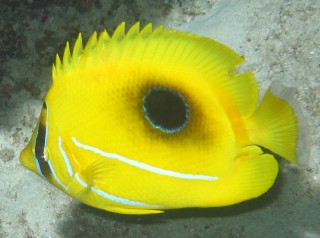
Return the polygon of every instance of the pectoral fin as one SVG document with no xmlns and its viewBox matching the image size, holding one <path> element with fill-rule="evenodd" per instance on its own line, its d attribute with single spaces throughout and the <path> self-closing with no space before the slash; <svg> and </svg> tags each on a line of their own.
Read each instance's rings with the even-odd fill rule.
<svg viewBox="0 0 320 238">
<path fill-rule="evenodd" d="M 125 192 L 118 195 L 119 191 L 125 189 L 126 185 L 119 183 L 118 176 L 119 170 L 123 169 L 123 164 L 112 159 L 100 158 L 95 161 L 86 168 L 85 168 L 77 174 L 71 184 L 69 184 L 70 191 L 70 195 L 75 198 L 88 205 L 112 212 L 126 214 L 148 214 L 161 213 L 164 211 L 158 210 L 159 206 L 154 204 L 149 204 L 137 199 L 130 198 L 130 192 Z"/>
</svg>

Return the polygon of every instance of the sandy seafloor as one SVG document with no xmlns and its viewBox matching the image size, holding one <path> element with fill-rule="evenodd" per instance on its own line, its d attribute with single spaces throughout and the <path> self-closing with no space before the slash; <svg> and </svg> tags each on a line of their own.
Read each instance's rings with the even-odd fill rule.
<svg viewBox="0 0 320 238">
<path fill-rule="evenodd" d="M 0 0 L 0 7 L 0 237 L 180 237 L 296 237 L 313 238 L 320 237 L 320 83 L 320 1 L 302 1 L 276 0 L 262 1 L 246 0 L 150 1 L 58 0 L 51 1 L 31 0 L 24 1 L 14 0 Z M 299 165 L 293 165 L 287 162 L 280 161 L 281 171 L 274 187 L 261 197 L 238 205 L 222 208 L 176 210 L 153 216 L 134 216 L 118 215 L 88 207 L 72 199 L 38 176 L 21 166 L 19 162 L 19 154 L 30 138 L 38 117 L 44 96 L 51 83 L 51 65 L 57 51 L 61 53 L 67 40 L 73 42 L 80 30 L 86 40 L 94 30 L 100 31 L 105 28 L 112 30 L 119 22 L 126 21 L 129 25 L 138 20 L 143 24 L 152 22 L 156 25 L 163 24 L 167 27 L 188 31 L 213 38 L 231 47 L 244 57 L 247 62 L 241 69 L 255 72 L 262 93 L 274 82 L 278 82 L 284 87 L 291 87 L 294 92 L 293 98 L 301 108 L 299 117 L 303 118 L 302 128 L 304 144 L 299 149 Z M 304 125 L 309 123 L 309 131 Z"/>
</svg>

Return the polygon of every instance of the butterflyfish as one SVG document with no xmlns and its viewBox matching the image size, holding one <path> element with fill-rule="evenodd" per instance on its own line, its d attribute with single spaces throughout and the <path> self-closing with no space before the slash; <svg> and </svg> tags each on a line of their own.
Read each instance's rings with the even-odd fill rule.
<svg viewBox="0 0 320 238">
<path fill-rule="evenodd" d="M 274 183 L 279 169 L 275 154 L 292 162 L 296 162 L 297 120 L 294 111 L 288 102 L 274 95 L 269 89 L 258 104 L 259 92 L 254 74 L 250 72 L 238 72 L 237 68 L 245 59 L 226 46 L 211 39 L 189 33 L 165 29 L 162 25 L 154 29 L 150 23 L 142 29 L 137 22 L 126 32 L 122 22 L 110 36 L 106 30 L 98 36 L 95 31 L 83 48 L 80 33 L 71 52 L 68 41 L 62 59 L 57 55 L 52 68 L 52 83 L 43 102 L 40 118 L 29 143 L 20 156 L 21 163 L 73 198 L 88 205 L 116 213 L 131 214 L 145 214 L 160 213 L 168 209 L 217 207 L 231 205 L 255 198 L 267 192 Z"/>
</svg>

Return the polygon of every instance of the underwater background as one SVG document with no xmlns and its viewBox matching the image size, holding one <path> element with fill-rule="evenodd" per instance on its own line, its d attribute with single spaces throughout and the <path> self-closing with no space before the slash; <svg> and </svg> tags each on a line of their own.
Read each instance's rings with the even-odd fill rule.
<svg viewBox="0 0 320 238">
<path fill-rule="evenodd" d="M 0 238 L 15 237 L 226 237 L 294 237 L 315 238 L 320 237 L 320 66 L 320 1 L 314 0 L 297 1 L 279 0 L 262 1 L 246 0 L 168 0 L 150 1 L 138 0 L 134 1 L 116 0 L 54 0 L 50 1 L 32 0 L 0 0 Z M 111 33 L 122 20 L 126 22 L 128 27 L 138 20 L 142 26 L 151 21 L 155 26 L 162 24 L 167 28 L 186 31 L 212 38 L 232 48 L 247 60 L 240 70 L 255 72 L 262 94 L 271 85 L 276 84 L 280 93 L 289 88 L 293 94 L 283 96 L 291 97 L 301 120 L 301 131 L 298 166 L 284 161 L 279 161 L 281 169 L 276 183 L 265 195 L 253 200 L 229 207 L 202 209 L 187 209 L 167 211 L 163 214 L 147 216 L 131 216 L 114 214 L 89 207 L 80 203 L 64 194 L 49 183 L 23 167 L 19 161 L 19 154 L 29 140 L 38 118 L 43 100 L 51 81 L 51 68 L 56 53 L 62 55 L 66 40 L 73 44 L 79 32 L 83 33 L 84 43 L 94 31 L 101 31 L 106 28 Z"/>
</svg>

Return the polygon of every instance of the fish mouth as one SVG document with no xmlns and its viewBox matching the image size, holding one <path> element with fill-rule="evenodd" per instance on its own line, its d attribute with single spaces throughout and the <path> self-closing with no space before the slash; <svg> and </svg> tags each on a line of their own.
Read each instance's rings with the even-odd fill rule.
<svg viewBox="0 0 320 238">
<path fill-rule="evenodd" d="M 125 157 L 121 155 L 104 151 L 100 149 L 80 142 L 74 137 L 70 138 L 76 146 L 80 148 L 100 155 L 108 159 L 114 159 L 130 165 L 146 171 L 161 175 L 172 177 L 189 180 L 215 181 L 219 179 L 218 176 L 213 176 L 198 174 L 190 174 L 178 172 L 170 170 L 167 170 L 157 167 L 144 163 Z"/>
</svg>

